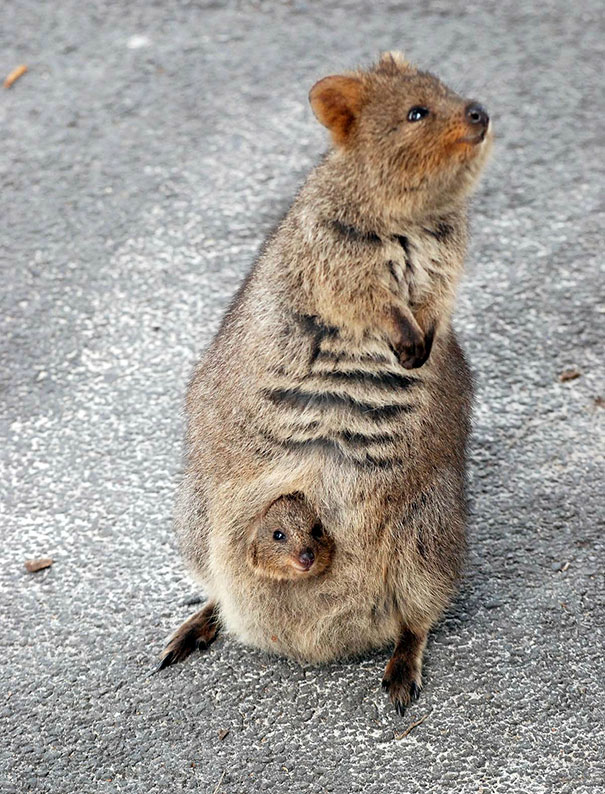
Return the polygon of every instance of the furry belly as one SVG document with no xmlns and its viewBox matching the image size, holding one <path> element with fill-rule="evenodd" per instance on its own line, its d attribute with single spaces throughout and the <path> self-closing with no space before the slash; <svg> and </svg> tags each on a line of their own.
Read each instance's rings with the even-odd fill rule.
<svg viewBox="0 0 605 794">
<path fill-rule="evenodd" d="M 396 639 L 400 626 L 392 600 L 385 591 L 382 575 L 376 570 L 376 575 L 367 576 L 368 566 L 361 566 L 355 556 L 338 551 L 327 573 L 301 581 L 278 581 L 262 577 L 233 563 L 233 555 L 219 555 L 222 559 L 215 558 L 214 570 L 221 573 L 207 583 L 208 596 L 218 603 L 222 622 L 226 629 L 245 643 L 275 653 L 307 662 L 323 662 L 384 647 Z"/>
<path fill-rule="evenodd" d="M 247 587 L 240 581 L 214 595 L 218 600 L 222 622 L 227 630 L 237 636 L 242 642 L 270 652 L 308 662 L 324 662 L 384 647 L 395 640 L 398 634 L 399 624 L 393 612 L 360 593 L 353 604 L 349 592 L 336 593 L 334 588 L 324 588 L 320 582 L 312 583 L 312 587 L 306 587 L 307 582 L 285 583 L 269 581 Z"/>
</svg>

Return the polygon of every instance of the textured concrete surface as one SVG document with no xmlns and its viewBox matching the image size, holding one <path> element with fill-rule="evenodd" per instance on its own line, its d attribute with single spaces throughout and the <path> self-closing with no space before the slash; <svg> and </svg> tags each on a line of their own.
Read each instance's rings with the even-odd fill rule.
<svg viewBox="0 0 605 794">
<path fill-rule="evenodd" d="M 605 789 L 603 758 L 603 419 L 603 305 L 598 303 L 603 213 L 598 203 L 603 164 L 601 2 L 529 2 L 269 2 L 10 0 L 0 24 L 0 74 L 25 61 L 31 69 L 10 91 L 0 91 L 1 167 L 0 457 L 2 462 L 0 792 L 319 792 L 509 794 L 594 794 Z M 379 688 L 386 654 L 316 669 L 274 659 L 223 638 L 209 652 L 161 675 L 147 676 L 167 634 L 194 608 L 183 604 L 196 593 L 184 575 L 171 532 L 171 512 L 181 449 L 181 406 L 188 374 L 273 220 L 279 215 L 327 140 L 305 102 L 315 78 L 372 58 L 378 50 L 397 47 L 490 107 L 498 136 L 492 163 L 474 203 L 472 247 L 456 319 L 479 382 L 471 472 L 471 551 L 465 588 L 429 641 L 424 695 L 403 719 L 396 715 Z M 49 555 L 56 560 L 51 570 L 27 575 L 24 559 Z M 562 384 L 558 374 L 576 366 L 582 376 Z M 404 737 L 406 727 L 425 716 L 426 720 Z"/>
</svg>

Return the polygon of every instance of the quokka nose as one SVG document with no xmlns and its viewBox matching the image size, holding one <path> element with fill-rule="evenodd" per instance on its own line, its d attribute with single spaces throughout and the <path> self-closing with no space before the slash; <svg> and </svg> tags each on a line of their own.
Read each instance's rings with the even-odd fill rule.
<svg viewBox="0 0 605 794">
<path fill-rule="evenodd" d="M 473 102 L 466 107 L 465 114 L 467 121 L 475 125 L 480 125 L 487 128 L 489 121 L 489 116 L 485 108 L 481 105 L 479 103 Z"/>
<path fill-rule="evenodd" d="M 300 563 L 306 567 L 310 568 L 314 561 L 315 557 L 313 550 L 311 548 L 307 548 L 300 553 L 299 558 Z"/>
</svg>

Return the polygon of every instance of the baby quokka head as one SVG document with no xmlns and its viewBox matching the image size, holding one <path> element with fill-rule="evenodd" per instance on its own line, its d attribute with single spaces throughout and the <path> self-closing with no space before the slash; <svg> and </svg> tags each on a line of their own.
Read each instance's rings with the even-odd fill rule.
<svg viewBox="0 0 605 794">
<path fill-rule="evenodd" d="M 298 580 L 316 576 L 324 572 L 330 564 L 333 551 L 333 542 L 327 534 L 316 514 L 301 494 L 295 493 L 280 497 L 269 505 L 252 525 L 248 540 L 247 559 L 249 565 L 259 575 L 279 580 Z"/>
<path fill-rule="evenodd" d="M 314 84 L 309 96 L 312 108 L 319 121 L 329 129 L 347 182 L 355 184 L 361 199 L 387 206 L 392 213 L 426 209 L 432 211 L 470 192 L 486 160 L 492 137 L 489 117 L 486 108 L 475 100 L 462 98 L 430 73 L 421 71 L 406 61 L 401 53 L 387 52 L 372 69 L 327 77 Z"/>
</svg>

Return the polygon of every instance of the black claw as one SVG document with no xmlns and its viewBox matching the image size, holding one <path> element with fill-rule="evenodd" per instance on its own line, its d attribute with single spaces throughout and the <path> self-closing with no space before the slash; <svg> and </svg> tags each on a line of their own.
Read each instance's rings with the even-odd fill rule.
<svg viewBox="0 0 605 794">
<path fill-rule="evenodd" d="M 157 665 L 152 671 L 152 674 L 159 672 L 169 666 L 174 662 L 174 653 L 171 651 L 163 657 Z"/>
<path fill-rule="evenodd" d="M 384 678 L 383 677 L 381 684 L 381 685 L 384 690 L 388 690 L 390 685 L 390 681 L 388 679 Z"/>
<path fill-rule="evenodd" d="M 400 716 L 405 716 L 406 710 L 406 705 L 404 704 L 400 701 L 398 701 L 395 705 L 397 711 Z"/>
<path fill-rule="evenodd" d="M 414 682 L 412 682 L 410 686 L 410 697 L 412 701 L 416 701 L 419 698 L 421 690 L 419 686 Z"/>
</svg>

